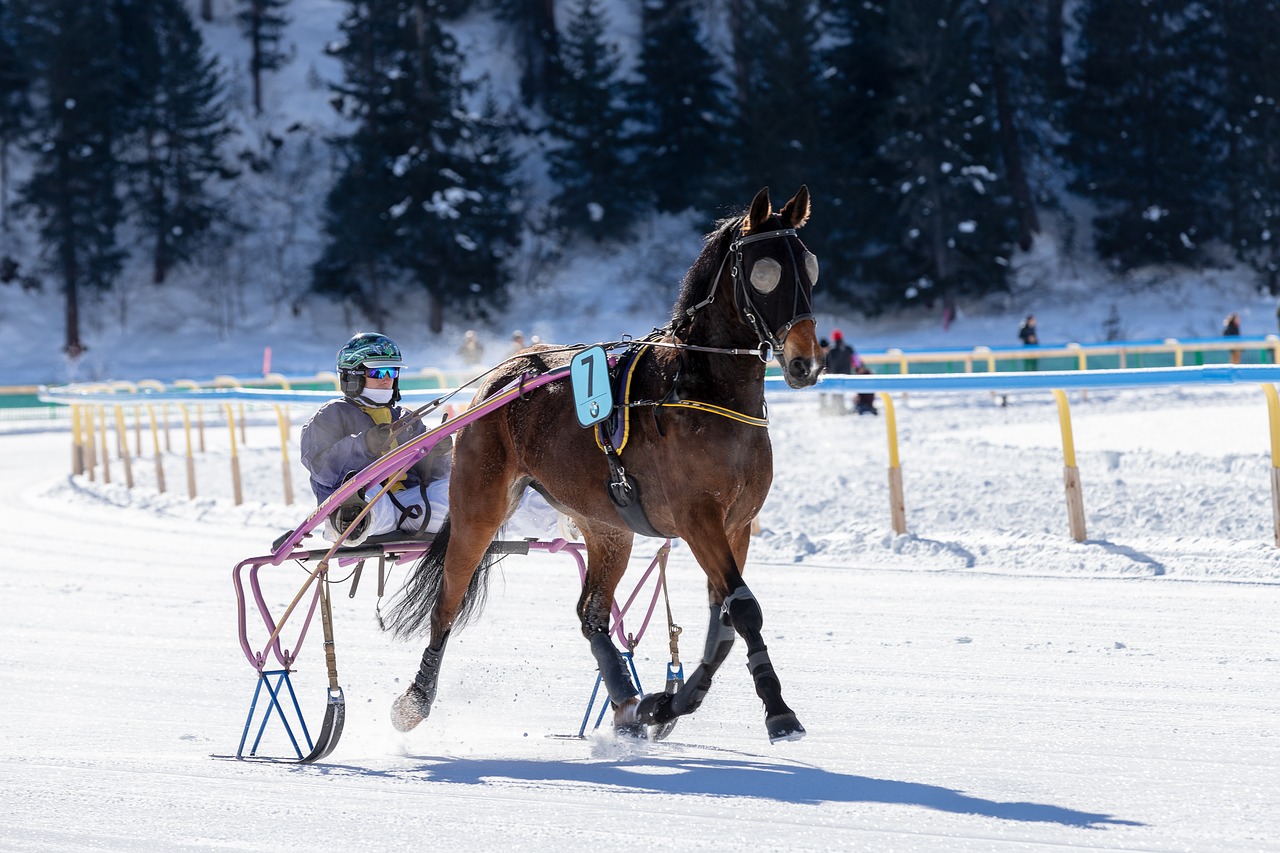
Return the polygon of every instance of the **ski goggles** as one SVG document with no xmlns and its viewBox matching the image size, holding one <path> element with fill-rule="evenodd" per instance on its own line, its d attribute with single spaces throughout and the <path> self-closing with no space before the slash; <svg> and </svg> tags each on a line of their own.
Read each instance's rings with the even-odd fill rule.
<svg viewBox="0 0 1280 853">
<path fill-rule="evenodd" d="M 398 367 L 368 367 L 365 371 L 367 377 L 373 379 L 393 379 L 397 378 L 400 370 Z"/>
</svg>

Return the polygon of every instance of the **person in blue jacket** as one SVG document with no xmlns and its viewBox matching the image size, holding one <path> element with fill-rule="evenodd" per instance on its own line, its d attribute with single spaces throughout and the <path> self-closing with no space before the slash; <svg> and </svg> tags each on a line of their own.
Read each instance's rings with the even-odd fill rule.
<svg viewBox="0 0 1280 853">
<path fill-rule="evenodd" d="M 310 473 L 310 484 L 318 503 L 328 499 L 347 479 L 399 445 L 425 432 L 425 426 L 414 417 L 402 423 L 406 413 L 399 407 L 399 375 L 404 363 L 400 349 L 388 336 L 373 332 L 360 332 L 344 344 L 336 356 L 342 398 L 324 404 L 301 430 L 301 461 Z M 349 533 L 345 544 L 356 545 L 369 536 L 398 531 L 412 536 L 437 532 L 446 514 L 451 441 L 446 437 L 423 459 L 397 479 L 363 519 L 358 529 Z M 364 501 L 380 492 L 380 485 L 372 484 L 331 513 L 326 525 L 325 537 L 336 541 L 363 508 Z"/>
</svg>

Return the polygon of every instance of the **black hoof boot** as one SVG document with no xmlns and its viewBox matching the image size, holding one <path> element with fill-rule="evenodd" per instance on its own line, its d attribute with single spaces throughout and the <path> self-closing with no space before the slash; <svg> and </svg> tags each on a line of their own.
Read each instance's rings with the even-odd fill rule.
<svg viewBox="0 0 1280 853">
<path fill-rule="evenodd" d="M 643 696 L 637 708 L 636 718 L 638 722 L 652 727 L 647 736 L 655 740 L 662 740 L 669 736 L 680 716 L 672 708 L 674 695 L 670 693 L 656 693 Z"/>
<path fill-rule="evenodd" d="M 795 741 L 801 739 L 807 732 L 792 712 L 786 712 L 766 719 L 766 726 L 771 744 L 783 741 Z"/>
</svg>

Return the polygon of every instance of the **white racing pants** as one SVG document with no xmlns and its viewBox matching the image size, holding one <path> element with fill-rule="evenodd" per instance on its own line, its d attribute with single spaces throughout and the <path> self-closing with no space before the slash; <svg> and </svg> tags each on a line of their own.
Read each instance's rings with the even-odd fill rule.
<svg viewBox="0 0 1280 853">
<path fill-rule="evenodd" d="M 558 528 L 559 515 L 539 493 L 527 488 L 515 511 L 498 534 L 498 538 L 551 540 L 561 535 Z M 366 535 L 371 536 L 383 534 L 399 529 L 412 536 L 417 533 L 421 514 L 414 514 L 413 509 L 422 507 L 422 491 L 417 488 L 405 488 L 393 494 L 400 507 L 393 502 L 390 495 L 384 495 L 376 501 L 369 515 L 370 526 Z M 426 498 L 430 505 L 430 517 L 425 529 L 426 534 L 438 532 L 448 512 L 448 479 L 435 480 L 426 487 Z M 330 541 L 337 539 L 330 521 L 324 526 L 324 538 Z M 406 511 L 415 517 L 405 517 Z"/>
</svg>

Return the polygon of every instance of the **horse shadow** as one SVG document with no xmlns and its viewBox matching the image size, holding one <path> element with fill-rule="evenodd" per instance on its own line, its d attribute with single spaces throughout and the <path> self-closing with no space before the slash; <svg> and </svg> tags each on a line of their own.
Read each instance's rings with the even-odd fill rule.
<svg viewBox="0 0 1280 853">
<path fill-rule="evenodd" d="M 480 759 L 416 756 L 423 763 L 412 772 L 424 772 L 435 782 L 481 786 L 494 779 L 536 783 L 573 783 L 624 789 L 641 793 L 698 795 L 805 805 L 869 803 L 916 806 L 942 812 L 974 815 L 1030 823 L 1045 823 L 1084 828 L 1112 826 L 1143 826 L 1137 822 L 1045 803 L 999 801 L 969 795 L 942 786 L 837 773 L 804 764 L 783 764 L 739 758 L 714 759 L 664 756 L 637 756 L 600 762 L 512 759 Z"/>
</svg>

